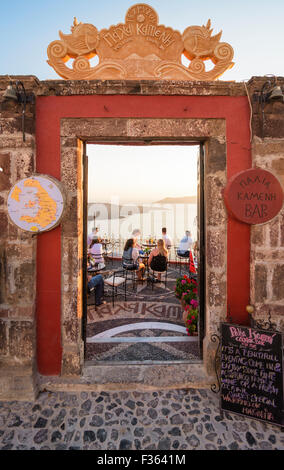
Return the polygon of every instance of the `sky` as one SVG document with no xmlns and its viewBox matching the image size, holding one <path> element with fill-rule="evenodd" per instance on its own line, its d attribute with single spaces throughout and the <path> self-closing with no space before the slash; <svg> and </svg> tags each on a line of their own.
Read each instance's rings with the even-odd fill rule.
<svg viewBox="0 0 284 470">
<path fill-rule="evenodd" d="M 194 25 L 205 25 L 210 17 L 214 34 L 223 31 L 221 40 L 230 44 L 235 52 L 235 66 L 224 74 L 220 79 L 238 81 L 249 80 L 252 76 L 275 75 L 284 76 L 284 0 L 238 0 L 234 2 L 226 0 L 150 0 L 146 2 L 157 11 L 160 23 L 183 32 L 186 27 Z M 99 30 L 124 21 L 126 10 L 138 1 L 130 0 L 14 0 L 1 0 L 1 16 L 0 75 L 36 75 L 40 80 L 53 79 L 61 79 L 46 62 L 47 58 L 46 50 L 50 42 L 59 39 L 59 30 L 69 35 L 74 16 L 80 21 L 94 24 Z"/>
<path fill-rule="evenodd" d="M 121 204 L 130 203 L 140 204 L 157 202 L 167 197 L 183 197 L 197 194 L 197 164 L 198 146 L 135 146 L 87 145 L 89 179 L 88 184 L 88 202 L 105 202 L 110 203 L 118 199 Z"/>
<path fill-rule="evenodd" d="M 221 80 L 238 81 L 247 81 L 253 76 L 275 75 L 284 76 L 284 0 L 238 0 L 234 2 L 226 0 L 148 0 L 144 1 L 155 9 L 159 17 L 159 23 L 182 32 L 190 25 L 205 25 L 210 18 L 214 34 L 223 31 L 221 40 L 230 44 L 234 50 L 234 67 L 222 75 Z M 59 29 L 65 34 L 69 34 L 75 16 L 79 21 L 95 25 L 99 30 L 124 21 L 126 11 L 138 1 L 129 0 L 1 0 L 0 75 L 35 75 L 40 80 L 61 79 L 47 63 L 47 47 L 53 41 L 59 39 Z M 110 173 L 103 165 L 104 159 L 103 149 L 101 148 L 99 162 L 94 169 L 89 164 L 91 175 Z M 142 164 L 142 158 L 137 148 L 137 160 L 138 174 L 146 179 L 145 168 Z M 183 191 L 183 187 L 178 182 L 183 180 L 180 174 L 176 188 L 172 187 L 172 193 L 165 196 L 174 196 L 177 188 Z M 130 166 L 133 153 L 127 158 L 125 154 L 121 157 L 125 163 L 125 168 Z M 118 147 L 106 150 L 111 151 L 115 162 Z M 180 165 L 185 164 L 185 154 L 179 156 Z M 192 194 L 192 187 L 190 183 L 186 194 L 179 194 L 183 196 Z M 168 188 L 173 180 L 172 174 L 168 173 Z M 97 154 L 93 148 L 89 150 L 90 157 Z M 169 150 L 164 147 L 161 151 L 164 157 Z M 172 156 L 168 154 L 167 166 L 172 160 Z M 156 159 L 157 165 L 162 157 L 157 155 Z M 189 173 L 196 175 L 194 166 Z M 156 200 L 156 194 L 152 193 L 151 199 Z M 101 193 L 99 198 L 104 199 L 105 195 Z M 121 197 L 128 197 L 121 192 Z"/>
</svg>

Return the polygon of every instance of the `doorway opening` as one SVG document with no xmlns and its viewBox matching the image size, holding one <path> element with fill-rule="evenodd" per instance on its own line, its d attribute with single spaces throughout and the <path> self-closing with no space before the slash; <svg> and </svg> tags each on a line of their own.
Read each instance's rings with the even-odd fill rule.
<svg viewBox="0 0 284 470">
<path fill-rule="evenodd" d="M 194 142 L 112 142 L 85 143 L 84 160 L 84 266 L 85 280 L 84 284 L 83 327 L 85 350 L 85 360 L 94 363 L 120 363 L 199 362 L 202 357 L 202 344 L 204 328 L 204 271 L 203 168 L 204 158 L 202 144 Z M 162 273 L 152 269 L 152 261 L 163 242 L 158 241 L 163 239 L 167 252 L 167 264 Z M 123 257 L 130 246 L 131 257 L 135 252 L 138 256 L 136 270 L 128 269 Z"/>
</svg>

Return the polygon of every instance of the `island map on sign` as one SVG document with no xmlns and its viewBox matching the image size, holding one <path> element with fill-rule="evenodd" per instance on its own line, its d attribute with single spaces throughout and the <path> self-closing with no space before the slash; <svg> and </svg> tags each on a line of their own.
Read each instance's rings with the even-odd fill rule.
<svg viewBox="0 0 284 470">
<path fill-rule="evenodd" d="M 11 219 L 15 224 L 23 230 L 36 233 L 49 230 L 56 225 L 63 212 L 64 201 L 62 193 L 58 185 L 50 178 L 42 176 L 32 176 L 34 177 L 24 179 L 16 183 L 14 187 L 12 188 L 8 197 L 8 212 Z"/>
</svg>

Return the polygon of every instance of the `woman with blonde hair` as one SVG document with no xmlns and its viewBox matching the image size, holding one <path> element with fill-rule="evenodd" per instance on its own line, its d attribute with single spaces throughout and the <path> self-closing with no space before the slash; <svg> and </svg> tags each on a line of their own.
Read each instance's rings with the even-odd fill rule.
<svg viewBox="0 0 284 470">
<path fill-rule="evenodd" d="M 165 246 L 165 242 L 162 238 L 157 241 L 157 247 L 156 247 L 151 251 L 148 262 L 149 267 L 154 271 L 158 271 L 158 277 L 157 281 L 161 281 L 161 272 L 165 271 L 167 266 L 168 258 L 168 251 L 166 247 Z"/>
</svg>

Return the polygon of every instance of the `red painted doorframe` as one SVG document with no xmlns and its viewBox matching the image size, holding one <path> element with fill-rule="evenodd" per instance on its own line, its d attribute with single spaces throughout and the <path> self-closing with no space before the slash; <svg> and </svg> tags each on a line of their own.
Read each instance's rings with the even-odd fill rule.
<svg viewBox="0 0 284 470">
<path fill-rule="evenodd" d="M 77 96 L 62 96 L 38 97 L 36 105 L 36 139 L 37 151 L 36 164 L 37 172 L 50 175 L 60 180 L 60 119 L 65 118 L 218 118 L 226 119 L 227 163 L 227 179 L 243 170 L 251 167 L 251 160 L 248 101 L 246 97 L 202 96 L 169 96 L 105 95 Z M 61 231 L 60 227 L 38 236 L 37 251 L 37 350 L 38 372 L 44 375 L 59 375 L 61 371 L 62 348 L 61 341 Z M 241 324 L 247 324 L 248 318 L 245 308 L 249 301 L 250 281 L 250 227 L 229 217 L 227 229 L 227 290 L 228 306 L 232 321 Z"/>
</svg>

